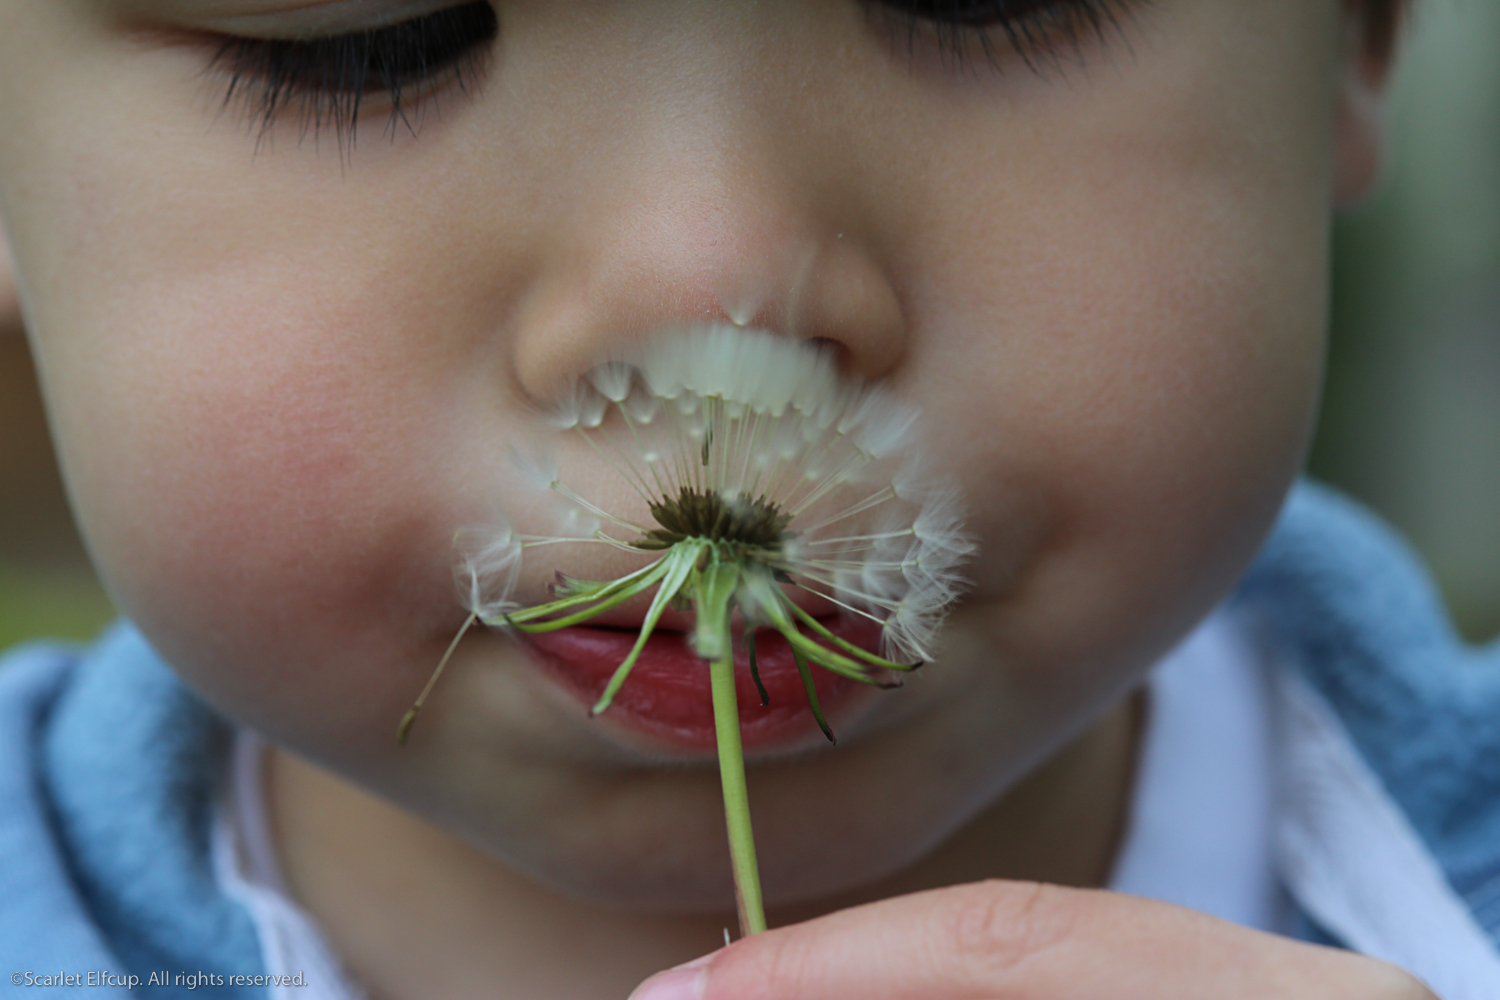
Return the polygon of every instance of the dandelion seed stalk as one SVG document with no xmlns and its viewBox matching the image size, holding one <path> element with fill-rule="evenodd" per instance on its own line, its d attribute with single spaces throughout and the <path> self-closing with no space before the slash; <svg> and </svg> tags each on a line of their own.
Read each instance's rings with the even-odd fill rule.
<svg viewBox="0 0 1500 1000">
<path fill-rule="evenodd" d="M 693 611 L 692 647 L 708 672 L 733 878 L 742 934 L 766 929 L 750 812 L 735 679 L 733 619 L 741 618 L 751 675 L 763 706 L 770 701 L 758 669 L 754 632 L 771 628 L 789 643 L 813 719 L 830 742 L 837 741 L 819 702 L 812 667 L 880 688 L 901 686 L 889 677 L 922 664 L 950 603 L 963 587 L 956 568 L 973 552 L 955 490 L 918 467 L 909 444 L 915 413 L 879 389 L 839 375 L 829 356 L 765 331 L 711 324 L 679 331 L 593 369 L 555 414 L 558 430 L 579 435 L 644 499 L 654 524 L 639 525 L 595 504 L 536 462 L 521 464 L 525 480 L 553 497 L 568 533 L 546 536 L 519 535 L 502 525 L 462 531 L 456 541 L 465 555 L 457 573 L 468 618 L 397 731 L 401 743 L 466 629 L 477 622 L 525 635 L 571 627 L 654 590 L 634 644 L 590 709 L 593 716 L 610 709 L 667 608 Z M 582 580 L 558 574 L 551 601 L 524 608 L 512 600 L 524 549 L 562 544 L 602 544 L 656 558 L 614 581 Z M 843 611 L 881 624 L 880 656 L 838 635 L 794 600 L 783 587 L 801 588 Z M 621 427 L 604 428 L 612 411 Z"/>
</svg>

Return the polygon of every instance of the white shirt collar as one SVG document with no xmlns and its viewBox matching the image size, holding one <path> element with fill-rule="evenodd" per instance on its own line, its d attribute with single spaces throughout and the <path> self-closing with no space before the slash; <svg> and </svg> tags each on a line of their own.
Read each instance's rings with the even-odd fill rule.
<svg viewBox="0 0 1500 1000">
<path fill-rule="evenodd" d="M 229 780 L 216 809 L 211 837 L 211 861 L 220 889 L 247 908 L 259 937 L 266 973 L 277 980 L 267 989 L 268 1000 L 365 1000 L 365 994 L 345 972 L 333 949 L 328 945 L 314 920 L 290 898 L 276 855 L 265 803 L 263 765 L 266 744 L 255 732 L 240 727 L 236 733 L 230 759 Z"/>
<path fill-rule="evenodd" d="M 1209 617 L 1152 670 L 1148 682 L 1146 719 L 1126 832 L 1109 882 L 1110 889 L 1173 903 L 1260 930 L 1289 934 L 1295 925 L 1295 912 L 1274 874 L 1272 820 L 1274 801 L 1270 689 L 1262 664 L 1227 614 L 1220 612 Z"/>
</svg>

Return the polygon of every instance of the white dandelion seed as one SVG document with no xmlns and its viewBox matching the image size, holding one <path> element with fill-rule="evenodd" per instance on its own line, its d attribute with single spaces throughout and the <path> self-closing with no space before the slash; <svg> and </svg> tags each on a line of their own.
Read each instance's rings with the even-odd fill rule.
<svg viewBox="0 0 1500 1000">
<path fill-rule="evenodd" d="M 490 528 L 462 528 L 455 536 L 455 545 L 463 554 L 462 562 L 454 569 L 464 607 L 481 621 L 499 620 L 507 612 L 520 607 L 511 600 L 521 565 L 523 540 L 504 525 Z"/>
</svg>

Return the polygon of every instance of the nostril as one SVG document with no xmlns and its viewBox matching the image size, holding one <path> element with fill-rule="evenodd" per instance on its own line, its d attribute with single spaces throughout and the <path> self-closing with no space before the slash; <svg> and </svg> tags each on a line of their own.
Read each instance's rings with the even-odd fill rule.
<svg viewBox="0 0 1500 1000">
<path fill-rule="evenodd" d="M 850 374 L 851 362 L 849 349 L 845 344 L 834 338 L 819 336 L 804 339 L 803 343 L 814 348 L 832 358 L 838 370 L 845 375 Z"/>
</svg>

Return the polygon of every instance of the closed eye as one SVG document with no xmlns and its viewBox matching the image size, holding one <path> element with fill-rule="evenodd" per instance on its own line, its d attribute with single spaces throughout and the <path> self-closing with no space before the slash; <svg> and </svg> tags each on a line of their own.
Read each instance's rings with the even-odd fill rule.
<svg viewBox="0 0 1500 1000">
<path fill-rule="evenodd" d="M 408 112 L 422 107 L 445 82 L 466 88 L 498 34 L 498 18 L 489 0 L 475 0 L 392 25 L 333 36 L 289 39 L 225 36 L 210 63 L 209 72 L 227 77 L 223 105 L 241 105 L 264 136 L 285 112 L 297 113 L 305 131 L 335 130 L 341 148 L 353 144 L 361 111 L 371 97 L 389 102 L 392 127 L 400 120 L 415 133 L 416 125 Z"/>
<path fill-rule="evenodd" d="M 920 39 L 931 39 L 945 56 L 962 66 L 976 45 L 992 65 L 998 66 L 1005 49 L 1017 54 L 1033 71 L 1040 71 L 1040 63 L 1062 47 L 1078 48 L 1090 35 L 1101 43 L 1121 27 L 1119 17 L 1154 0 L 861 0 L 869 12 L 880 17 L 898 42 L 904 42 L 908 53 L 914 52 Z"/>
</svg>

